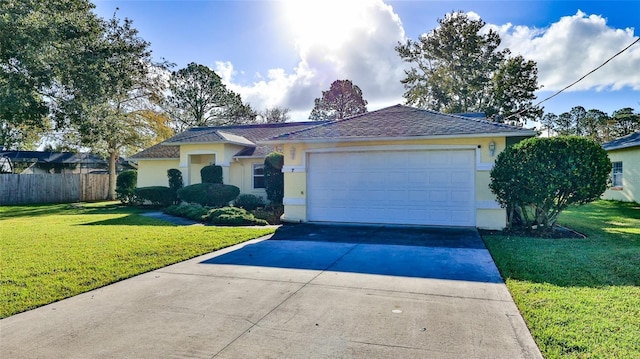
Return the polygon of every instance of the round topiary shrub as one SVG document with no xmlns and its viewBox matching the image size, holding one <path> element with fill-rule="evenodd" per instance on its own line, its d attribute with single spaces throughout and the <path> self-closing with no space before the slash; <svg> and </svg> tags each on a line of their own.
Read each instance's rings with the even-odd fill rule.
<svg viewBox="0 0 640 359">
<path fill-rule="evenodd" d="M 223 171 L 221 166 L 213 165 L 209 165 L 202 168 L 200 172 L 201 178 L 202 183 L 214 183 L 223 184 Z"/>
<path fill-rule="evenodd" d="M 134 205 L 136 201 L 136 197 L 134 192 L 137 185 L 137 170 L 128 170 L 122 172 L 117 176 L 116 183 L 116 198 L 124 204 Z"/>
<path fill-rule="evenodd" d="M 549 138 L 530 138 L 508 148 L 499 154 L 490 173 L 491 178 L 490 189 L 496 195 L 498 202 L 508 211 L 508 227 L 511 228 L 516 222 L 529 231 L 535 229 L 540 232 L 551 231 L 560 212 L 572 204 L 584 204 L 598 199 L 606 188 L 612 165 L 605 150 L 595 141 L 583 137 L 571 136 L 561 136 Z"/>
<path fill-rule="evenodd" d="M 265 205 L 265 203 L 262 197 L 250 194 L 241 194 L 236 198 L 234 202 L 234 206 L 242 208 L 248 211 L 252 211 L 256 209 Z"/>
<path fill-rule="evenodd" d="M 148 187 L 135 188 L 134 192 L 137 197 L 138 201 L 142 202 L 146 201 L 150 202 L 150 205 L 167 207 L 173 203 L 175 199 L 175 192 L 171 188 L 163 186 L 152 186 Z"/>
<path fill-rule="evenodd" d="M 202 183 L 184 187 L 178 191 L 178 198 L 185 202 L 196 203 L 206 206 L 215 207 L 220 207 L 228 205 L 233 200 L 238 197 L 240 191 L 238 187 L 231 185 L 227 185 L 216 183 Z"/>
</svg>

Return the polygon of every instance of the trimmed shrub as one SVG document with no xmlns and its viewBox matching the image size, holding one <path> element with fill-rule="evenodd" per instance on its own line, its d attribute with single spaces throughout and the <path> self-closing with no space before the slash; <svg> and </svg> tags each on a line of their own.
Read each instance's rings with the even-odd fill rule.
<svg viewBox="0 0 640 359">
<path fill-rule="evenodd" d="M 187 218 L 197 221 L 202 221 L 205 219 L 203 217 L 207 214 L 210 208 L 201 206 L 202 205 L 196 204 L 183 203 L 179 205 L 172 205 L 166 208 L 165 208 L 164 212 L 171 215 Z"/>
<path fill-rule="evenodd" d="M 177 202 L 177 191 L 182 188 L 184 187 L 182 173 L 180 170 L 173 168 L 175 169 L 169 169 L 167 172 L 169 187 L 173 192 L 174 194 L 174 203 Z"/>
<path fill-rule="evenodd" d="M 265 157 L 264 166 L 265 192 L 266 190 L 267 197 L 273 205 L 278 205 L 283 203 L 284 191 L 284 174 L 281 172 L 284 164 L 284 156 L 279 153 L 273 152 Z"/>
<path fill-rule="evenodd" d="M 497 196 L 498 202 L 508 211 L 508 228 L 518 225 L 527 230 L 536 230 L 540 232 L 547 232 L 552 230 L 561 211 L 573 204 L 580 205 L 597 200 L 606 189 L 611 168 L 611 163 L 605 150 L 595 141 L 583 137 L 571 136 L 549 138 L 530 138 L 508 148 L 499 154 L 490 173 L 491 178 L 490 189 Z"/>
<path fill-rule="evenodd" d="M 217 207 L 227 206 L 231 201 L 238 197 L 240 191 L 238 187 L 230 185 L 226 185 L 217 183 L 202 183 L 184 187 L 177 192 L 178 198 L 186 202 L 197 203 L 204 206 Z"/>
<path fill-rule="evenodd" d="M 242 208 L 248 211 L 254 210 L 265 205 L 264 201 L 262 197 L 250 194 L 241 194 L 236 198 L 234 202 L 234 206 Z"/>
<path fill-rule="evenodd" d="M 267 221 L 255 218 L 252 214 L 241 208 L 235 207 L 224 207 L 210 210 L 205 217 L 205 220 L 209 223 L 217 225 L 235 226 L 254 225 L 268 225 Z"/>
<path fill-rule="evenodd" d="M 201 177 L 201 183 L 210 183 L 223 184 L 223 171 L 221 166 L 211 165 L 203 167 L 200 171 Z"/>
<path fill-rule="evenodd" d="M 175 199 L 175 193 L 171 188 L 163 186 L 152 186 L 146 187 L 136 188 L 134 192 L 137 197 L 137 200 L 142 202 L 147 201 L 151 202 L 152 205 L 165 207 L 170 205 L 174 203 Z"/>
<path fill-rule="evenodd" d="M 117 176 L 116 183 L 116 198 L 122 202 L 120 203 L 131 205 L 135 205 L 136 203 L 135 189 L 137 185 L 137 170 L 128 170 L 122 172 Z"/>
<path fill-rule="evenodd" d="M 284 206 L 280 205 L 273 206 L 268 206 L 265 208 L 259 208 L 251 212 L 256 218 L 266 220 L 269 224 L 276 225 L 280 224 L 280 218 L 284 212 Z"/>
</svg>

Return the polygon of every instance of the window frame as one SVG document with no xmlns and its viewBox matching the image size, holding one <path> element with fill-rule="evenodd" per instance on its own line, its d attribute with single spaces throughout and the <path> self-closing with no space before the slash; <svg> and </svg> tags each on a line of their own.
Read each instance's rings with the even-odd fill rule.
<svg viewBox="0 0 640 359">
<path fill-rule="evenodd" d="M 252 189 L 254 190 L 258 190 L 265 189 L 266 187 L 264 181 L 264 163 L 252 163 Z M 262 187 L 256 187 L 256 177 L 261 178 L 262 178 Z M 262 174 L 260 175 L 261 174 L 256 175 L 256 170 L 258 169 L 262 169 Z"/>
<path fill-rule="evenodd" d="M 621 161 L 614 161 L 616 162 L 612 162 L 612 188 L 617 188 L 619 189 L 623 187 L 623 162 Z"/>
</svg>

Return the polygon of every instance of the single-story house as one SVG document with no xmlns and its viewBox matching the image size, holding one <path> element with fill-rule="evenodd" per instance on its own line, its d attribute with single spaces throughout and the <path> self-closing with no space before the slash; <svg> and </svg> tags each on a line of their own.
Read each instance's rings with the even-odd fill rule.
<svg viewBox="0 0 640 359">
<path fill-rule="evenodd" d="M 242 193 L 263 194 L 262 163 L 265 155 L 274 149 L 284 154 L 285 211 L 281 220 L 291 222 L 335 222 L 409 224 L 443 226 L 473 226 L 489 229 L 502 229 L 506 223 L 506 214 L 489 190 L 490 172 L 497 154 L 507 146 L 536 135 L 534 131 L 491 122 L 481 119 L 447 114 L 400 105 L 397 105 L 336 121 L 193 128 L 133 156 L 139 165 L 138 186 L 167 185 L 166 171 L 171 168 L 181 169 L 186 185 L 200 182 L 199 171 L 204 165 L 215 164 L 223 166 L 223 182 L 238 186 Z"/>
<path fill-rule="evenodd" d="M 0 172 L 18 172 L 22 174 L 35 174 L 58 173 L 68 174 L 79 173 L 108 173 L 108 161 L 96 154 L 90 153 L 59 152 L 55 151 L 30 151 L 8 150 L 0 150 Z M 119 171 L 138 168 L 133 163 L 121 158 L 116 165 Z"/>
<path fill-rule="evenodd" d="M 611 187 L 606 190 L 602 197 L 605 199 L 635 202 L 640 203 L 640 132 L 635 132 L 626 136 L 604 143 L 603 148 L 607 151 L 612 164 L 612 180 Z"/>
</svg>

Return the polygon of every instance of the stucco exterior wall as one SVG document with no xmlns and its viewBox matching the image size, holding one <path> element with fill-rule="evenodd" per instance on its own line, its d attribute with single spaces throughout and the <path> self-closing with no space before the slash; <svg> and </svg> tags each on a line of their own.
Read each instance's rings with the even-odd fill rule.
<svg viewBox="0 0 640 359">
<path fill-rule="evenodd" d="M 142 160 L 138 160 L 138 172 L 137 187 L 158 186 L 168 186 L 167 170 L 179 167 L 179 162 L 177 159 L 173 160 L 163 160 L 157 159 L 151 160 Z"/>
<path fill-rule="evenodd" d="M 631 147 L 631 148 L 609 151 L 608 154 L 611 162 L 622 162 L 623 166 L 622 184 L 622 188 L 610 188 L 606 190 L 602 197 L 603 199 L 616 200 L 630 202 L 636 202 L 640 203 L 640 147 Z"/>
<path fill-rule="evenodd" d="M 264 189 L 258 189 L 252 187 L 254 186 L 253 179 L 253 164 L 264 164 L 264 158 L 241 158 L 230 163 L 230 184 L 234 185 L 240 188 L 240 194 L 251 194 L 262 197 L 266 200 L 266 193 Z"/>
<path fill-rule="evenodd" d="M 504 137 L 487 138 L 465 138 L 388 141 L 317 143 L 288 143 L 283 145 L 285 167 L 283 168 L 285 184 L 285 194 L 284 198 L 285 212 L 282 219 L 289 222 L 307 222 L 306 193 L 307 189 L 306 162 L 308 153 L 320 149 L 332 149 L 355 147 L 369 147 L 377 149 L 392 148 L 396 150 L 405 146 L 422 146 L 426 149 L 468 148 L 476 150 L 475 179 L 476 213 L 476 227 L 491 229 L 502 229 L 506 224 L 506 214 L 504 209 L 500 208 L 489 188 L 489 172 L 498 153 L 505 149 L 506 142 Z M 492 141 L 495 145 L 495 151 L 492 157 L 489 150 L 489 145 Z"/>
</svg>

